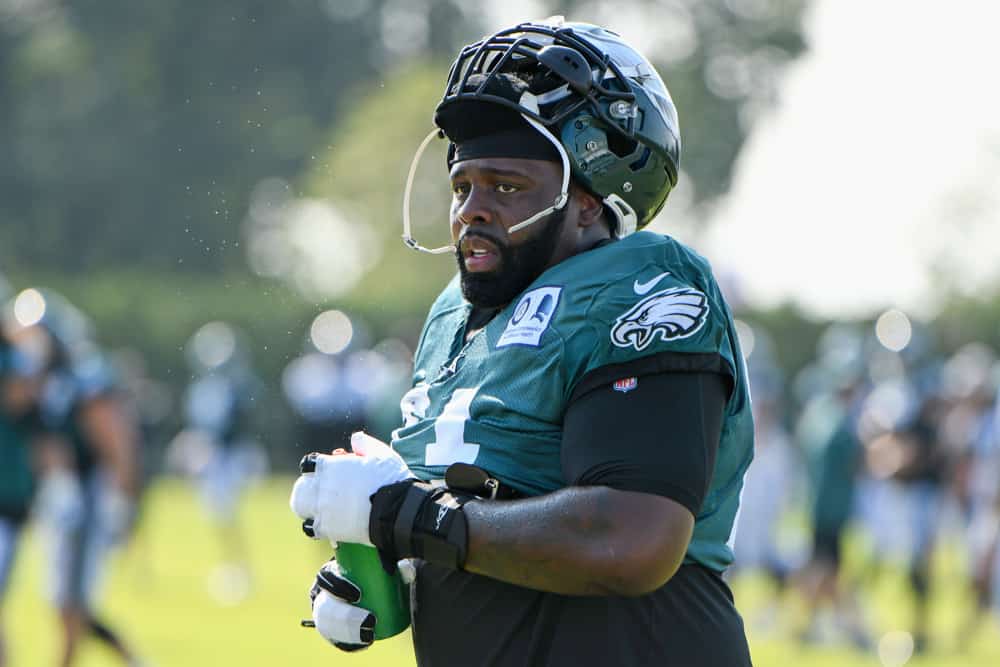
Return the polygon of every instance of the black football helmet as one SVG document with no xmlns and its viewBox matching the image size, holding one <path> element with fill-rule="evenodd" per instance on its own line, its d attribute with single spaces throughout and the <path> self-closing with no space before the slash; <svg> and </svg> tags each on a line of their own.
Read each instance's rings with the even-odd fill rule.
<svg viewBox="0 0 1000 667">
<path fill-rule="evenodd" d="M 565 205 L 569 176 L 600 198 L 615 218 L 615 234 L 621 238 L 648 224 L 660 210 L 678 178 L 681 145 L 677 112 L 666 86 L 650 62 L 616 34 L 599 26 L 583 23 L 564 23 L 558 17 L 544 21 L 523 23 L 501 31 L 463 48 L 450 70 L 446 91 L 436 110 L 437 134 L 449 137 L 448 117 L 456 117 L 452 107 L 468 101 L 494 103 L 514 110 L 553 143 L 562 158 L 565 172 L 562 193 L 552 206 L 510 229 L 516 231 Z M 516 96 L 498 91 L 504 89 L 499 80 L 513 76 L 525 82 Z M 409 246 L 427 251 L 409 236 L 408 202 L 404 204 L 404 239 Z M 411 178 L 420 152 L 436 134 L 432 132 L 424 141 L 411 169 Z M 412 182 L 407 184 L 407 199 Z"/>
</svg>

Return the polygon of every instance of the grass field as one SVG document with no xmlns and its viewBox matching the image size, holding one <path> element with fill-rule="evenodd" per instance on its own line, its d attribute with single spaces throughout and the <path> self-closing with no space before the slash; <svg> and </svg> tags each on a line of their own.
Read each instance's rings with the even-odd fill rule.
<svg viewBox="0 0 1000 667">
<path fill-rule="evenodd" d="M 206 585 L 219 560 L 221 548 L 188 486 L 174 481 L 159 482 L 150 490 L 142 523 L 134 541 L 113 560 L 113 572 L 105 585 L 100 608 L 104 617 L 126 635 L 153 667 L 350 665 L 387 667 L 414 665 L 408 632 L 361 653 L 344 654 L 327 645 L 314 631 L 299 628 L 299 619 L 308 616 L 307 591 L 316 570 L 330 550 L 304 538 L 286 503 L 292 479 L 274 479 L 253 491 L 239 520 L 250 535 L 254 588 L 239 604 L 220 602 Z M 20 554 L 4 611 L 12 667 L 54 666 L 59 639 L 54 616 L 41 597 L 42 557 L 38 542 L 30 532 Z M 736 583 L 737 603 L 747 618 L 756 666 L 860 667 L 902 663 L 882 662 L 876 653 L 861 654 L 846 647 L 804 647 L 788 639 L 786 629 L 794 625 L 801 605 L 790 595 L 778 613 L 778 631 L 766 634 L 753 628 L 768 595 L 765 583 L 751 578 Z M 916 667 L 983 667 L 1000 665 L 1000 636 L 994 627 L 985 627 L 971 644 L 959 652 L 953 639 L 966 601 L 958 557 L 945 554 L 936 570 L 933 645 L 929 653 L 904 663 Z M 880 634 L 908 627 L 908 607 L 903 578 L 894 574 L 882 577 L 867 597 Z M 78 667 L 101 667 L 119 664 L 102 646 L 91 641 L 83 645 Z"/>
</svg>

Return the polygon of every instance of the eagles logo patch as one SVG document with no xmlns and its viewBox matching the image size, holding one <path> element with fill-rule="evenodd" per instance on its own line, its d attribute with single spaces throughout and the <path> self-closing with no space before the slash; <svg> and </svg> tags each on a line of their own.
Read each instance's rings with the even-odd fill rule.
<svg viewBox="0 0 1000 667">
<path fill-rule="evenodd" d="M 633 347 L 638 351 L 645 349 L 658 335 L 662 341 L 689 337 L 698 331 L 706 320 L 709 309 L 707 298 L 705 294 L 691 287 L 683 286 L 659 291 L 645 298 L 617 318 L 611 330 L 611 341 L 618 347 Z"/>
</svg>

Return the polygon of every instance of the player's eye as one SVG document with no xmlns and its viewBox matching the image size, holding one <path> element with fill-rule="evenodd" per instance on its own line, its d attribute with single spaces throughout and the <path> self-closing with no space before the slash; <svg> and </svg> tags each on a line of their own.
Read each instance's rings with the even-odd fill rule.
<svg viewBox="0 0 1000 667">
<path fill-rule="evenodd" d="M 464 196 L 468 194 L 469 190 L 469 185 L 466 183 L 457 182 L 452 184 L 452 191 L 453 195 L 458 196 Z"/>
<path fill-rule="evenodd" d="M 495 186 L 497 191 L 503 194 L 512 194 L 520 190 L 517 186 L 507 183 L 499 183 Z"/>
</svg>

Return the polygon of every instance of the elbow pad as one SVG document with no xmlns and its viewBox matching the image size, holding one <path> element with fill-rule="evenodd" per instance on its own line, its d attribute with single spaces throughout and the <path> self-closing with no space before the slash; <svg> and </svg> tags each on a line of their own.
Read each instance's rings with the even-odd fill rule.
<svg viewBox="0 0 1000 667">
<path fill-rule="evenodd" d="M 369 533 L 371 541 L 378 551 L 383 566 L 389 573 L 394 571 L 398 560 L 413 557 L 455 569 L 461 569 L 465 564 L 468 546 L 468 524 L 462 507 L 477 496 L 414 480 L 408 480 L 382 487 L 370 497 L 372 508 L 369 524 Z"/>
</svg>

